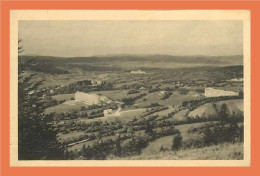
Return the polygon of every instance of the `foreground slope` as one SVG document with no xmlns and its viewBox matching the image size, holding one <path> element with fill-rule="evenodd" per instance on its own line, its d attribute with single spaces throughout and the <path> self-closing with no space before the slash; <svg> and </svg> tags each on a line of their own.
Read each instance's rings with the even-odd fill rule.
<svg viewBox="0 0 260 176">
<path fill-rule="evenodd" d="M 243 149 L 243 143 L 233 143 L 235 144 L 229 143 L 223 143 L 225 144 L 220 144 L 207 147 L 190 149 L 185 149 L 175 152 L 171 151 L 159 152 L 156 154 L 152 155 L 148 155 L 142 154 L 138 156 L 129 157 L 125 158 L 120 158 L 118 159 L 129 160 L 242 160 L 244 156 Z"/>
</svg>

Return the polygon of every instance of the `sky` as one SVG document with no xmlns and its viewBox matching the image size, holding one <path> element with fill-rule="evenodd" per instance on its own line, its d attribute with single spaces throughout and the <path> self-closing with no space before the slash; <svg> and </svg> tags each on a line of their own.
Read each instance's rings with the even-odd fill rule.
<svg viewBox="0 0 260 176">
<path fill-rule="evenodd" d="M 185 20 L 179 21 L 166 20 L 160 21 L 109 21 L 67 21 L 63 20 L 57 21 L 52 20 L 32 21 L 19 21 L 19 25 L 18 32 L 19 38 L 23 40 L 22 45 L 24 50 L 23 55 L 36 55 L 49 56 L 72 57 L 78 57 L 102 55 L 125 54 L 155 54 L 178 55 L 239 55 L 243 54 L 243 25 L 242 21 L 219 21 L 215 20 L 199 21 L 194 20 L 190 21 Z"/>
</svg>

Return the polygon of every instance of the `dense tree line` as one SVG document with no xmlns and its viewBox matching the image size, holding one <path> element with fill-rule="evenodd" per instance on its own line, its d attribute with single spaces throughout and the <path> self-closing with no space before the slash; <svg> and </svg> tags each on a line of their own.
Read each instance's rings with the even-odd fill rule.
<svg viewBox="0 0 260 176">
<path fill-rule="evenodd" d="M 138 95 L 137 95 L 133 97 L 126 98 L 122 98 L 122 100 L 121 100 L 124 104 L 124 106 L 126 106 L 134 104 L 135 101 L 147 95 L 145 94 L 147 93 L 143 93 Z"/>
<path fill-rule="evenodd" d="M 133 94 L 140 93 L 140 91 L 135 89 L 130 89 L 132 90 L 129 90 L 127 94 Z"/>
<path fill-rule="evenodd" d="M 83 92 L 99 91 L 108 90 L 114 90 L 113 85 L 112 83 L 107 81 L 103 81 L 101 84 L 93 86 L 91 80 L 85 80 L 81 81 L 78 81 L 62 87 L 58 86 L 46 88 L 45 93 L 48 95 L 52 95 L 67 94 L 74 93 L 78 91 Z M 49 92 L 52 90 L 52 93 Z"/>
</svg>

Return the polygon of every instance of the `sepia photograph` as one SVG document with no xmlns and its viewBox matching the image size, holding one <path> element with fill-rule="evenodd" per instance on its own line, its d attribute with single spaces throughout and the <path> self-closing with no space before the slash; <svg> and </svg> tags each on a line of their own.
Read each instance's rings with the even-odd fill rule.
<svg viewBox="0 0 260 176">
<path fill-rule="evenodd" d="M 248 33 L 249 29 L 243 18 L 239 19 L 224 18 L 233 14 L 229 11 L 215 11 L 213 16 L 209 10 L 197 15 L 200 11 L 168 11 L 164 12 L 156 11 L 136 11 L 122 13 L 123 18 L 109 19 L 109 14 L 120 14 L 119 11 L 99 11 L 103 19 L 78 19 L 66 18 L 40 19 L 34 18 L 17 20 L 15 38 L 12 43 L 17 49 L 12 51 L 16 53 L 13 75 L 15 85 L 13 93 L 13 106 L 17 113 L 11 113 L 11 127 L 14 131 L 11 141 L 15 157 L 19 161 L 37 160 L 50 161 L 117 161 L 135 161 L 137 166 L 140 161 L 183 161 L 190 160 L 198 163 L 202 160 L 213 161 L 244 161 L 249 155 L 250 108 L 249 103 L 249 79 L 250 79 Z M 250 13 L 246 11 L 233 11 L 235 16 L 244 16 L 248 17 Z"/>
</svg>

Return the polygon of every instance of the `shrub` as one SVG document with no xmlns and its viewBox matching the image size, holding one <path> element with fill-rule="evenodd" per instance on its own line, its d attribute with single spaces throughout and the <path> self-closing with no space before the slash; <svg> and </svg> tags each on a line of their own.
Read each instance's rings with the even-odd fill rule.
<svg viewBox="0 0 260 176">
<path fill-rule="evenodd" d="M 186 95 L 189 91 L 186 89 L 182 89 L 184 88 L 180 89 L 180 94 L 182 95 Z"/>
<path fill-rule="evenodd" d="M 182 143 L 182 148 L 198 148 L 203 146 L 203 145 L 200 139 L 191 139 L 193 138 L 189 139 Z"/>
<path fill-rule="evenodd" d="M 129 90 L 127 94 L 132 94 L 139 93 L 139 91 L 134 89 L 130 90 Z"/>
<path fill-rule="evenodd" d="M 159 88 L 153 88 L 155 89 L 151 89 L 147 92 L 151 93 L 156 92 L 160 90 Z"/>
<path fill-rule="evenodd" d="M 199 134 L 200 132 L 203 136 L 203 141 L 204 145 L 208 145 L 221 143 L 226 142 L 232 142 L 243 141 L 243 126 L 239 128 L 236 122 L 233 122 L 229 123 L 211 124 L 206 125 L 206 126 L 199 129 Z"/>
<path fill-rule="evenodd" d="M 162 152 L 166 151 L 168 149 L 163 147 L 164 146 L 161 146 L 159 151 Z"/>
</svg>

